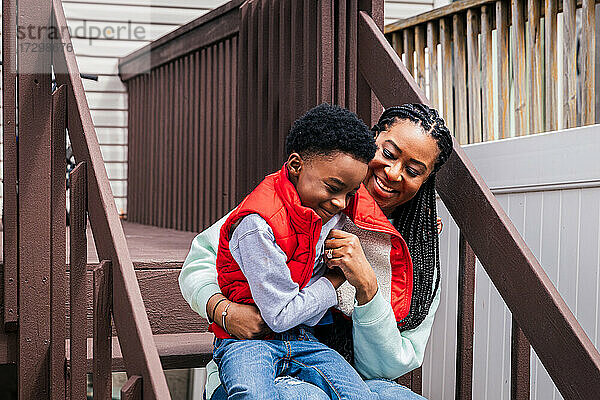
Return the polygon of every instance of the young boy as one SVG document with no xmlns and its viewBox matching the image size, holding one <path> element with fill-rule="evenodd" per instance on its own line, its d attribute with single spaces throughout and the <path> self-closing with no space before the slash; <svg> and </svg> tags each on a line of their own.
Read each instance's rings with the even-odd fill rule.
<svg viewBox="0 0 600 400">
<path fill-rule="evenodd" d="M 311 328 L 321 320 L 329 308 L 337 305 L 336 287 L 342 282 L 336 274 L 328 273 L 323 261 L 324 241 L 331 229 L 339 228 L 344 221 L 343 210 L 352 219 L 360 206 L 364 215 L 375 203 L 360 185 L 367 172 L 367 164 L 374 156 L 376 148 L 372 133 L 354 114 L 340 107 L 323 104 L 309 111 L 295 122 L 286 140 L 287 160 L 280 171 L 270 175 L 233 211 L 221 229 L 217 260 L 218 282 L 227 301 L 257 305 L 266 324 L 276 333 L 265 340 L 234 340 L 227 332 L 227 305 L 221 315 L 212 315 L 213 320 L 220 317 L 225 330 L 213 323 L 210 328 L 216 335 L 213 357 L 218 366 L 221 382 L 229 398 L 278 399 L 274 384 L 275 378 L 284 375 L 294 376 L 320 387 L 333 399 L 371 399 L 376 398 L 353 368 L 336 352 L 316 340 Z"/>
</svg>

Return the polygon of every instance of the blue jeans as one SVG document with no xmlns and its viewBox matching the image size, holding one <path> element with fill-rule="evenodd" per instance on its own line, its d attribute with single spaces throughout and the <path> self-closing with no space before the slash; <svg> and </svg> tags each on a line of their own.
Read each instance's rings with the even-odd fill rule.
<svg viewBox="0 0 600 400">
<path fill-rule="evenodd" d="M 275 380 L 275 387 L 281 400 L 330 400 L 330 397 L 322 390 L 316 386 L 288 376 L 284 377 L 280 377 Z M 366 380 L 365 382 L 372 392 L 378 395 L 380 400 L 426 400 L 424 397 L 420 396 L 401 385 L 391 381 L 380 379 Z M 227 400 L 227 395 L 221 384 L 213 394 L 211 400 Z"/>
<path fill-rule="evenodd" d="M 213 357 L 218 366 L 222 386 L 228 400 L 247 399 L 263 399 L 268 400 L 283 399 L 276 387 L 276 377 L 289 376 L 313 385 L 326 395 L 326 399 L 343 400 L 377 400 L 378 398 L 368 387 L 351 365 L 347 363 L 341 355 L 318 341 L 314 336 L 310 328 L 300 326 L 286 332 L 276 335 L 275 340 L 251 340 L 215 339 Z"/>
</svg>

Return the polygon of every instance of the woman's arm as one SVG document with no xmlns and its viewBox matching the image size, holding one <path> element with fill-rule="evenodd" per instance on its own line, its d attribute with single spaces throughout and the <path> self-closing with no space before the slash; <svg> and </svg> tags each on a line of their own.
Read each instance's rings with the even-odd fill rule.
<svg viewBox="0 0 600 400">
<path fill-rule="evenodd" d="M 390 303 L 378 292 L 370 302 L 361 306 L 355 306 L 352 317 L 353 321 L 353 331 L 355 362 L 354 366 L 361 375 L 368 379 L 380 378 L 395 379 L 422 365 L 426 345 L 430 335 L 435 313 L 440 301 L 440 289 L 438 289 L 430 307 L 428 314 L 419 326 L 411 330 L 400 332 Z"/>
<path fill-rule="evenodd" d="M 348 232 L 332 230 L 330 237 L 326 242 L 326 248 L 333 250 L 332 257 L 328 262 L 328 266 L 339 266 L 350 284 L 356 288 L 356 304 L 352 315 L 355 363 L 355 367 L 359 373 L 368 379 L 380 378 L 395 379 L 416 368 L 422 364 L 425 349 L 430 333 L 434 315 L 439 303 L 439 289 L 431 304 L 428 314 L 422 323 L 414 329 L 400 332 L 397 326 L 396 319 L 390 303 L 378 290 L 376 277 L 371 266 L 365 256 L 359 238 Z"/>
<path fill-rule="evenodd" d="M 227 218 L 228 214 L 198 235 L 194 239 L 179 276 L 180 289 L 184 298 L 193 310 L 206 319 L 209 312 L 211 319 L 215 304 L 222 296 L 217 282 L 216 261 L 220 230 Z M 241 339 L 257 339 L 269 331 L 268 330 L 257 308 L 253 306 L 233 303 L 228 310 L 227 327 L 232 335 Z M 220 315 L 227 302 L 222 301 L 215 311 L 215 315 Z M 222 322 L 218 317 L 215 322 L 220 326 Z"/>
</svg>

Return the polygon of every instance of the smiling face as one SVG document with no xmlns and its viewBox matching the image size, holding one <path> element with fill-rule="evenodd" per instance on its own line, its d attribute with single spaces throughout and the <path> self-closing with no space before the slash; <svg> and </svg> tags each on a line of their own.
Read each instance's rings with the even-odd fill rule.
<svg viewBox="0 0 600 400">
<path fill-rule="evenodd" d="M 349 154 L 337 152 L 329 155 L 314 155 L 305 161 L 297 152 L 290 155 L 287 162 L 289 177 L 297 191 L 303 206 L 313 209 L 321 219 L 324 224 L 345 208 L 358 189 L 366 174 L 368 168 L 367 164 L 354 158 Z"/>
<path fill-rule="evenodd" d="M 375 140 L 378 149 L 374 158 L 369 164 L 369 169 L 364 181 L 365 186 L 386 215 L 390 215 L 396 207 L 412 199 L 429 176 L 433 170 L 439 151 L 436 140 L 429 134 L 424 131 L 421 126 L 409 120 L 399 120 L 386 131 L 380 132 Z"/>
</svg>

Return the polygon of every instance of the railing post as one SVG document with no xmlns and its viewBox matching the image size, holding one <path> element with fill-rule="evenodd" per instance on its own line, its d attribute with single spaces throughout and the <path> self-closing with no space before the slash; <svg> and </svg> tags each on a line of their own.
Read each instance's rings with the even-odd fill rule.
<svg viewBox="0 0 600 400">
<path fill-rule="evenodd" d="M 142 400 L 142 377 L 135 375 L 130 377 L 121 390 L 121 400 Z"/>
<path fill-rule="evenodd" d="M 511 400 L 530 400 L 530 346 L 529 342 L 513 317 L 512 322 L 511 351 Z"/>
<path fill-rule="evenodd" d="M 50 299 L 51 319 L 50 376 L 50 399 L 55 400 L 65 400 L 66 381 L 65 370 L 66 354 L 65 350 L 66 330 L 65 304 L 66 300 L 66 187 L 65 171 L 66 167 L 66 91 L 64 85 L 57 88 L 52 97 L 52 126 L 51 149 L 52 153 L 51 182 L 51 267 L 50 275 L 51 293 Z"/>
<path fill-rule="evenodd" d="M 112 327 L 111 323 L 112 305 L 112 263 L 104 259 L 98 267 L 94 269 L 93 275 L 94 311 L 93 317 L 94 321 L 93 344 L 93 400 L 110 400 L 112 397 L 111 375 L 112 353 Z"/>
<path fill-rule="evenodd" d="M 87 219 L 87 167 L 85 162 L 81 162 L 70 172 L 70 214 L 69 218 L 70 226 L 70 350 L 70 362 L 71 366 L 70 377 L 70 388 L 71 398 L 77 399 L 85 398 L 87 390 L 86 372 L 87 368 L 87 300 L 86 280 L 87 258 L 87 239 L 86 235 Z"/>
<path fill-rule="evenodd" d="M 33 52 L 33 48 L 46 49 L 50 42 L 45 34 L 17 39 L 17 45 L 29 46 L 29 51 L 18 51 L 18 162 L 19 168 L 18 205 L 19 209 L 18 224 L 19 290 L 18 294 L 19 314 L 17 362 L 19 399 L 46 399 L 50 397 L 49 362 L 51 331 L 50 295 L 51 243 L 51 155 L 50 146 L 51 130 L 50 121 L 52 101 L 51 94 L 51 54 L 47 51 Z M 51 19 L 51 3 L 34 0 L 19 0 L 16 25 L 45 29 Z"/>
<path fill-rule="evenodd" d="M 459 242 L 459 263 L 458 286 L 457 334 L 456 373 L 455 399 L 459 400 L 467 400 L 472 398 L 473 351 L 474 317 L 475 271 L 476 256 L 461 232 Z"/>
<path fill-rule="evenodd" d="M 17 0 L 2 0 L 2 88 L 3 178 L 3 209 L 2 217 L 4 289 L 4 330 L 9 331 L 17 330 L 18 317 L 17 313 L 18 307 L 18 267 L 17 263 L 18 245 L 17 229 L 18 219 L 17 184 L 17 168 L 16 111 L 17 97 L 16 86 L 17 82 L 16 67 L 17 50 L 16 45 L 16 26 Z"/>
</svg>

